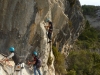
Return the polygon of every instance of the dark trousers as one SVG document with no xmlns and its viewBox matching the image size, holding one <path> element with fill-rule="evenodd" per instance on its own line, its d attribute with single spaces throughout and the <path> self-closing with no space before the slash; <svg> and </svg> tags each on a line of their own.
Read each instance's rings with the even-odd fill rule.
<svg viewBox="0 0 100 75">
<path fill-rule="evenodd" d="M 48 36 L 49 40 L 51 40 L 52 32 L 48 32 Z"/>
</svg>

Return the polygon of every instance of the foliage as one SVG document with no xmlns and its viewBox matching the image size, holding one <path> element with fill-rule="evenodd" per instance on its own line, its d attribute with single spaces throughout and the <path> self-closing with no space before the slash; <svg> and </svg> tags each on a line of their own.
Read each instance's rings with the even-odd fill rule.
<svg viewBox="0 0 100 75">
<path fill-rule="evenodd" d="M 96 11 L 100 8 L 98 6 L 88 5 L 84 5 L 82 6 L 83 12 L 83 14 L 86 15 L 96 16 Z"/>
<path fill-rule="evenodd" d="M 77 42 L 75 43 L 78 45 L 83 49 L 87 49 L 94 48 L 96 46 L 97 48 L 96 44 L 99 42 L 99 38 L 98 38 L 100 34 L 99 33 L 95 28 L 89 26 L 91 25 L 88 23 L 90 22 L 86 21 L 85 29 L 84 30 L 79 37 Z"/>
<path fill-rule="evenodd" d="M 71 70 L 66 74 L 69 75 L 76 75 L 76 71 L 72 70 Z"/>
<path fill-rule="evenodd" d="M 48 61 L 47 64 L 49 66 L 52 64 L 53 58 L 49 55 Z"/>
<path fill-rule="evenodd" d="M 68 66 L 68 69 L 67 67 L 68 73 L 67 75 L 100 75 L 100 55 L 98 53 L 90 52 L 85 50 L 81 50 L 79 51 L 72 51 L 70 52 L 68 57 L 67 60 L 68 64 L 67 62 Z"/>
<path fill-rule="evenodd" d="M 54 62 L 55 69 L 57 72 L 58 73 L 62 75 L 65 75 L 66 74 L 65 61 L 64 55 L 57 51 L 59 50 L 57 48 L 53 46 L 52 51 L 53 49 L 53 53 L 55 57 L 55 64 Z"/>
<path fill-rule="evenodd" d="M 87 20 L 86 25 L 84 32 L 79 36 L 79 40 L 87 40 L 91 42 L 94 40 L 97 40 L 98 34 L 96 30 L 96 28 L 95 30 L 92 26 L 91 28 L 90 25 L 88 22 Z"/>
<path fill-rule="evenodd" d="M 99 49 L 100 49 L 100 41 L 99 43 L 100 39 L 100 30 L 98 30 L 92 27 L 90 27 L 90 25 L 88 21 L 86 21 L 85 29 L 84 30 L 79 37 L 77 42 L 76 43 L 77 47 L 82 50 L 70 51 L 72 52 L 70 52 L 68 57 L 67 58 L 67 64 L 68 66 L 67 71 L 68 71 L 67 75 L 100 75 L 100 57 L 99 53 L 96 53 L 98 52 L 94 50 Z"/>
</svg>

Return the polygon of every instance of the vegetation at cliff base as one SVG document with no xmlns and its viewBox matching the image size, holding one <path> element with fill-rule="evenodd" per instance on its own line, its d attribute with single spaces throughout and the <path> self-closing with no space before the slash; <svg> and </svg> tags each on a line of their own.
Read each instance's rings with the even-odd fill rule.
<svg viewBox="0 0 100 75">
<path fill-rule="evenodd" d="M 71 51 L 67 59 L 68 63 L 67 61 L 68 67 L 67 69 L 68 71 L 67 75 L 100 75 L 100 55 L 99 54 L 95 52 L 90 52 L 85 50 L 82 50 L 78 51 Z"/>
<path fill-rule="evenodd" d="M 68 70 L 67 75 L 100 75 L 100 30 L 94 28 L 90 26 L 89 22 L 87 20 L 86 22 L 85 28 L 84 30 L 80 35 L 77 41 L 76 41 L 74 49 L 69 53 L 69 57 L 68 55 L 66 62 L 67 60 L 67 66 L 68 64 L 67 70 L 67 72 Z"/>
</svg>

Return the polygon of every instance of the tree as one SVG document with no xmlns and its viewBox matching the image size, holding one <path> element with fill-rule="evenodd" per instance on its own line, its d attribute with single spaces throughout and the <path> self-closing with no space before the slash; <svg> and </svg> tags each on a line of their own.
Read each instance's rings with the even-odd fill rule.
<svg viewBox="0 0 100 75">
<path fill-rule="evenodd" d="M 68 73 L 68 75 L 75 75 L 76 72 L 76 75 L 100 75 L 100 55 L 98 53 L 90 52 L 85 50 L 81 50 L 79 51 L 74 51 L 70 52 L 69 56 L 68 56 L 67 60 L 68 64 L 67 62 L 68 66 L 68 69 L 67 67 Z"/>
</svg>

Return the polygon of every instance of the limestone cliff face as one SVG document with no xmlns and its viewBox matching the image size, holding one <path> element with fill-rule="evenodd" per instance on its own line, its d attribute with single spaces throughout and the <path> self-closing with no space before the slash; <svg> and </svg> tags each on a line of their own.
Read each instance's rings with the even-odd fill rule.
<svg viewBox="0 0 100 75">
<path fill-rule="evenodd" d="M 68 54 L 68 50 L 73 47 L 72 46 L 72 45 L 79 35 L 84 27 L 84 19 L 82 14 L 81 7 L 79 1 L 80 0 L 71 0 L 73 1 L 67 0 L 0 0 L 0 52 L 8 54 L 8 49 L 10 46 L 14 46 L 16 50 L 19 54 L 20 56 L 24 56 L 25 57 L 24 61 L 30 55 L 33 50 L 34 52 L 34 50 L 38 52 L 43 64 L 42 65 L 41 72 L 42 70 L 43 75 L 55 75 L 55 70 L 53 64 L 54 61 L 53 60 L 52 65 L 48 67 L 47 64 L 48 59 L 49 55 L 54 59 L 51 48 L 52 45 L 48 44 L 47 41 L 48 38 L 47 37 L 46 30 L 44 26 L 46 24 L 45 20 L 48 18 L 52 21 L 54 29 L 53 28 L 52 44 L 54 44 L 58 49 L 66 54 Z"/>
</svg>

